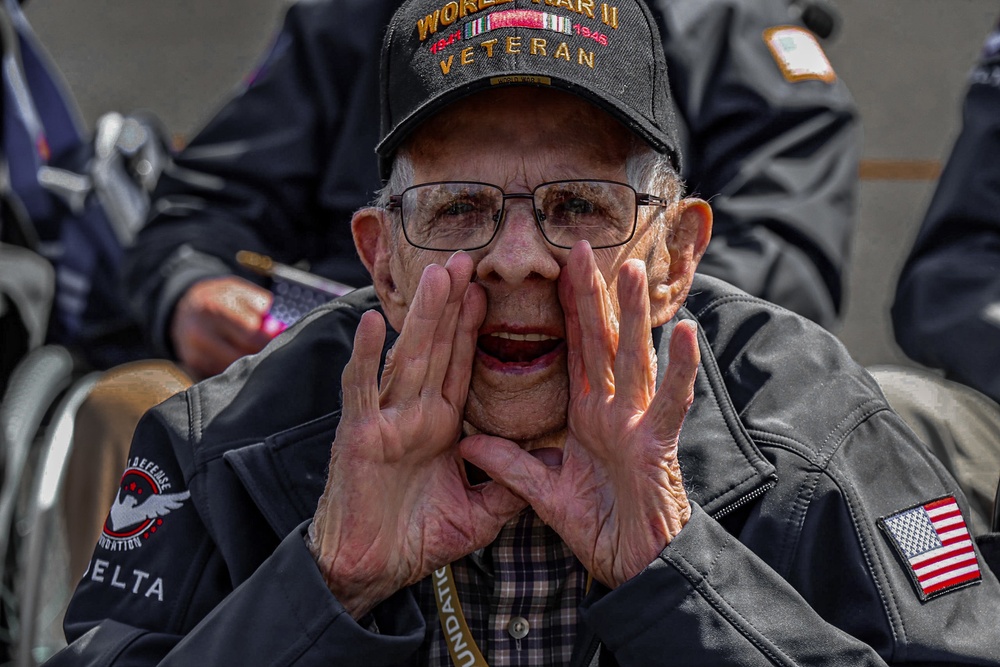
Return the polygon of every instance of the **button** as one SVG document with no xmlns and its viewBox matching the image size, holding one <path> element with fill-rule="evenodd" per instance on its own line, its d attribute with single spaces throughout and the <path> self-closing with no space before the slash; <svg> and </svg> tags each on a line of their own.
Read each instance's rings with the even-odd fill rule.
<svg viewBox="0 0 1000 667">
<path fill-rule="evenodd" d="M 511 636 L 516 639 L 522 639 L 529 633 L 529 623 L 524 617 L 513 617 L 508 625 L 508 631 Z"/>
</svg>

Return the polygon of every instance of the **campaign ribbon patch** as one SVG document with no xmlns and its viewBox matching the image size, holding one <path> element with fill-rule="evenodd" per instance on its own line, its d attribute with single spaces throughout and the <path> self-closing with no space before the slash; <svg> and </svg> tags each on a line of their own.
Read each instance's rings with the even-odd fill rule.
<svg viewBox="0 0 1000 667">
<path fill-rule="evenodd" d="M 878 520 L 877 524 L 886 535 L 905 565 L 920 600 L 925 601 L 953 590 L 978 583 L 981 579 L 981 570 L 971 535 L 954 496 L 949 495 L 901 511 Z"/>
</svg>

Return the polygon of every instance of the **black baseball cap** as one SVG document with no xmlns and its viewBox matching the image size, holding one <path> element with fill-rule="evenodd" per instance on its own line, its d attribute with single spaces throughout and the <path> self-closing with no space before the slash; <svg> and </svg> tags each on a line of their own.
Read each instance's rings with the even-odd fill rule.
<svg viewBox="0 0 1000 667">
<path fill-rule="evenodd" d="M 458 99 L 482 90 L 505 86 L 547 86 L 575 93 L 610 113 L 658 152 L 668 154 L 675 168 L 681 169 L 674 106 L 670 96 L 665 59 L 658 28 L 643 0 L 408 0 L 396 11 L 386 31 L 381 58 L 381 140 L 376 148 L 383 180 L 389 178 L 393 154 L 422 122 Z"/>
</svg>

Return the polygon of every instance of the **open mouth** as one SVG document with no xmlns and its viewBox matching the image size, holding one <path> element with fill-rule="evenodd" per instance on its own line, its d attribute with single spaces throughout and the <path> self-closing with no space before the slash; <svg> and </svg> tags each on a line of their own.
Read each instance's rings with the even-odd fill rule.
<svg viewBox="0 0 1000 667">
<path fill-rule="evenodd" d="M 544 357 L 551 354 L 561 347 L 563 339 L 545 334 L 533 333 L 521 334 L 501 331 L 479 336 L 478 341 L 478 348 L 480 352 L 503 364 L 511 364 L 528 366 L 532 365 Z"/>
</svg>

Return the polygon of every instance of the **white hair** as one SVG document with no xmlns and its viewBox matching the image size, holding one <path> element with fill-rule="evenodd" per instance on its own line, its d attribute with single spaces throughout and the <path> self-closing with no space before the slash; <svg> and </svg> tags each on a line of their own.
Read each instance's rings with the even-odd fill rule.
<svg viewBox="0 0 1000 667">
<path fill-rule="evenodd" d="M 392 169 L 389 179 L 377 193 L 373 205 L 382 208 L 387 208 L 392 195 L 401 193 L 413 184 L 414 178 L 414 170 L 411 158 L 405 148 L 399 150 L 393 158 Z"/>
<path fill-rule="evenodd" d="M 632 144 L 626 162 L 626 176 L 630 185 L 638 191 L 658 196 L 674 205 L 680 200 L 683 190 L 683 182 L 667 154 L 657 152 L 639 138 L 633 136 Z M 668 219 L 663 213 L 672 209 L 656 207 L 651 208 L 650 222 L 664 221 Z"/>
</svg>

